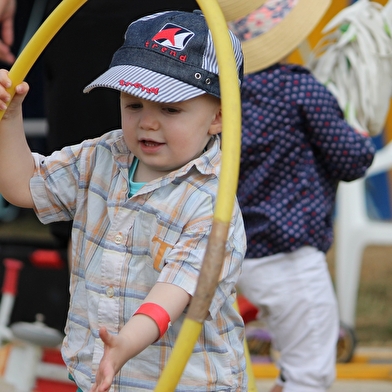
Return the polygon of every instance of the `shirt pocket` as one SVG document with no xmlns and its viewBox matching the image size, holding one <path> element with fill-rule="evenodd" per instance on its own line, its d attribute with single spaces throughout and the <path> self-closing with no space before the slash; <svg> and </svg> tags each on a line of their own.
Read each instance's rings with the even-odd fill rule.
<svg viewBox="0 0 392 392">
<path fill-rule="evenodd" d="M 160 213 L 145 211 L 140 211 L 134 225 L 133 244 L 132 245 L 133 249 L 139 248 L 147 256 L 145 262 L 157 272 L 161 272 L 165 264 L 166 258 L 178 241 L 182 233 L 183 227 L 175 224 L 171 219 L 165 217 Z"/>
</svg>

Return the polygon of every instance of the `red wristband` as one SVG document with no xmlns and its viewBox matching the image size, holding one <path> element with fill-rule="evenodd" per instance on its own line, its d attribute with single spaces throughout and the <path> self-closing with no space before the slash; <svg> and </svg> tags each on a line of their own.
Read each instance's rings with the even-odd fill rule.
<svg viewBox="0 0 392 392">
<path fill-rule="evenodd" d="M 144 303 L 135 311 L 134 315 L 139 314 L 143 314 L 148 316 L 154 320 L 158 327 L 160 334 L 158 341 L 166 332 L 171 325 L 170 317 L 168 313 L 164 308 L 157 304 L 153 303 Z"/>
</svg>

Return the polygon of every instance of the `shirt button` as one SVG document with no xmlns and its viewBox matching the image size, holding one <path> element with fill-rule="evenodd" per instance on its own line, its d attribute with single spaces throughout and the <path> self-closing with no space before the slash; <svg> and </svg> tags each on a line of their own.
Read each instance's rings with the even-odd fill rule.
<svg viewBox="0 0 392 392">
<path fill-rule="evenodd" d="M 114 240 L 116 244 L 120 244 L 121 243 L 123 238 L 121 234 L 117 234 L 114 239 Z"/>
<path fill-rule="evenodd" d="M 109 287 L 108 289 L 107 287 L 106 293 L 107 297 L 112 298 L 114 295 L 114 289 L 113 287 Z"/>
</svg>

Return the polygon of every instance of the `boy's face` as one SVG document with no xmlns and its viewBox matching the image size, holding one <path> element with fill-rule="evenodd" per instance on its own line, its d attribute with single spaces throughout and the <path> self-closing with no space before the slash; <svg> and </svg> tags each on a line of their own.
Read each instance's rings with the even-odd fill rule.
<svg viewBox="0 0 392 392">
<path fill-rule="evenodd" d="M 140 161 L 134 180 L 140 182 L 146 182 L 162 176 L 181 167 L 193 159 L 201 155 L 211 136 L 221 132 L 221 108 L 219 99 L 207 94 L 180 103 L 162 103 L 145 100 L 125 93 L 121 93 L 121 107 L 122 127 L 126 143 L 128 147 Z"/>
</svg>

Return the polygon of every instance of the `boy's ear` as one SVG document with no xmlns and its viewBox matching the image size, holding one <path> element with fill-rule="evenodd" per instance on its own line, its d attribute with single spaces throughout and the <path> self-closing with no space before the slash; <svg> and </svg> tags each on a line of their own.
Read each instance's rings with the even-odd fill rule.
<svg viewBox="0 0 392 392">
<path fill-rule="evenodd" d="M 222 111 L 220 107 L 215 114 L 215 117 L 211 123 L 210 129 L 209 130 L 209 134 L 213 135 L 218 134 L 222 132 Z"/>
</svg>

